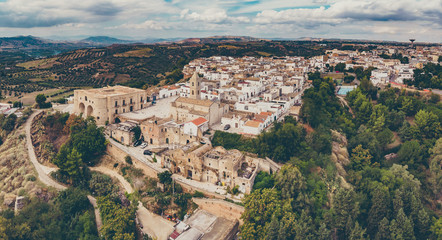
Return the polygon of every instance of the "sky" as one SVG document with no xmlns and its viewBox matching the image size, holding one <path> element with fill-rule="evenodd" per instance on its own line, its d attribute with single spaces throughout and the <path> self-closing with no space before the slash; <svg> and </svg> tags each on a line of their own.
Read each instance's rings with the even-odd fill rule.
<svg viewBox="0 0 442 240">
<path fill-rule="evenodd" d="M 73 39 L 89 36 L 100 36 L 104 35 L 126 39 L 140 40 L 145 38 L 204 37 L 219 35 L 249 36 L 263 38 L 296 38 L 305 37 L 407 41 L 413 37 L 419 42 L 442 42 L 442 0 L 0 0 L 0 36 L 5 37 L 21 35 L 31 35 L 48 38 Z"/>
</svg>

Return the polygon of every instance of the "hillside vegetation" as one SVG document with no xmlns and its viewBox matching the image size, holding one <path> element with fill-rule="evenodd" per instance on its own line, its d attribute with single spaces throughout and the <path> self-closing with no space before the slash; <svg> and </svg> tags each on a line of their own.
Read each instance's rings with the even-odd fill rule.
<svg viewBox="0 0 442 240">
<path fill-rule="evenodd" d="M 280 172 L 274 175 L 260 173 L 256 178 L 253 192 L 244 199 L 245 212 L 242 216 L 244 223 L 241 227 L 240 236 L 244 239 L 387 239 L 441 239 L 442 235 L 442 157 L 442 106 L 438 95 L 421 95 L 417 92 L 409 92 L 391 88 L 379 91 L 366 79 L 362 79 L 359 87 L 348 94 L 345 100 L 339 100 L 335 95 L 335 83 L 330 79 L 322 77 L 318 73 L 309 75 L 314 87 L 305 90 L 300 116 L 303 126 L 289 118 L 253 139 L 246 139 L 239 135 L 216 132 L 212 144 L 248 151 L 284 164 Z M 342 101 L 347 101 L 353 113 L 349 113 L 349 109 Z M 314 131 L 307 131 L 307 126 L 313 127 Z"/>
<path fill-rule="evenodd" d="M 48 88 L 61 87 L 82 87 L 86 86 L 99 87 L 118 83 L 140 88 L 155 85 L 161 82 L 168 84 L 177 82 L 183 78 L 181 72 L 185 64 L 194 59 L 202 57 L 209 57 L 215 55 L 219 55 L 239 57 L 246 56 L 302 56 L 309 57 L 323 54 L 325 47 L 309 42 L 281 42 L 259 41 L 255 42 L 191 44 L 166 44 L 146 45 L 142 44 L 124 45 L 114 45 L 102 48 L 83 49 L 62 53 L 50 58 L 27 61 L 17 59 L 14 64 L 9 63 L 7 69 L 2 67 L 5 63 L 0 60 L 0 89 L 12 91 L 18 96 L 30 91 L 44 90 Z"/>
</svg>

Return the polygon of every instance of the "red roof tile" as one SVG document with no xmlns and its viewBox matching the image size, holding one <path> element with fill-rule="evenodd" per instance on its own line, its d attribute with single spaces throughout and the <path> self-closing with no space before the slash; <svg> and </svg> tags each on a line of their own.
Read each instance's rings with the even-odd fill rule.
<svg viewBox="0 0 442 240">
<path fill-rule="evenodd" d="M 204 118 L 202 117 L 200 117 L 198 118 L 191 121 L 191 122 L 197 126 L 199 126 L 204 123 L 208 121 Z"/>
</svg>

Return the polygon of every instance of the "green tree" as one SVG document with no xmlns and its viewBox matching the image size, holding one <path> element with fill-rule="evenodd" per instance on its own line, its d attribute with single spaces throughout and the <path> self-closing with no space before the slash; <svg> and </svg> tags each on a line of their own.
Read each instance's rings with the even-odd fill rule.
<svg viewBox="0 0 442 240">
<path fill-rule="evenodd" d="M 350 240 L 362 240 L 366 239 L 365 234 L 366 230 L 361 227 L 357 221 L 352 229 L 349 237 L 347 238 Z"/>
<path fill-rule="evenodd" d="M 363 148 L 362 145 L 357 145 L 352 151 L 350 167 L 352 169 L 358 171 L 362 170 L 364 167 L 369 166 L 371 165 L 371 161 L 372 157 L 369 152 L 369 150 Z"/>
<path fill-rule="evenodd" d="M 75 131 L 71 133 L 70 141 L 70 145 L 72 148 L 76 148 L 81 155 L 84 163 L 89 164 L 95 164 L 95 159 L 99 156 L 105 151 L 106 147 L 106 140 L 103 133 L 102 129 L 97 127 L 93 121 L 88 121 L 86 128 L 79 131 Z"/>
<path fill-rule="evenodd" d="M 396 218 L 396 222 L 397 222 L 399 228 L 401 228 L 402 232 L 402 236 L 404 240 L 412 240 L 416 239 L 414 235 L 413 224 L 411 220 L 406 216 L 402 208 L 400 208 Z"/>
<path fill-rule="evenodd" d="M 438 138 L 440 135 L 442 129 L 441 128 L 440 122 L 438 116 L 433 113 L 434 112 L 428 112 L 424 110 L 420 110 L 415 116 L 415 121 L 416 125 L 419 130 L 420 134 L 425 138 Z"/>
<path fill-rule="evenodd" d="M 334 227 L 338 230 L 338 234 L 342 237 L 345 233 L 346 226 L 349 218 L 356 218 L 359 214 L 359 203 L 356 198 L 356 194 L 354 190 L 350 190 L 342 188 L 340 188 L 337 192 L 333 200 L 334 220 Z"/>
<path fill-rule="evenodd" d="M 434 146 L 430 151 L 432 155 L 430 159 L 429 165 L 430 175 L 429 173 L 428 183 L 429 183 L 434 195 L 434 199 L 439 199 L 442 195 L 442 138 L 438 139 Z"/>
<path fill-rule="evenodd" d="M 266 235 L 265 239 L 268 240 L 277 240 L 278 238 L 278 233 L 280 226 L 278 218 L 277 219 L 276 215 L 273 215 L 270 224 L 267 226 L 266 231 Z"/>
<path fill-rule="evenodd" d="M 5 120 L 4 118 L 2 125 L 2 129 L 6 131 L 11 131 L 15 129 L 15 128 L 17 117 L 15 114 L 10 114 Z"/>
<path fill-rule="evenodd" d="M 390 230 L 389 223 L 388 219 L 385 216 L 379 223 L 377 232 L 375 238 L 375 240 L 389 240 L 391 236 Z"/>
<path fill-rule="evenodd" d="M 48 108 L 52 106 L 50 102 L 49 103 L 45 101 L 47 100 L 45 95 L 43 94 L 38 94 L 35 99 L 36 103 L 37 103 L 39 108 Z"/>
<path fill-rule="evenodd" d="M 408 141 L 403 144 L 398 152 L 398 159 L 399 163 L 406 165 L 407 165 L 412 169 L 417 169 L 422 160 L 422 151 L 421 146 L 417 140 L 410 140 L 412 141 Z"/>
<path fill-rule="evenodd" d="M 172 182 L 172 177 L 171 179 L 172 173 L 169 171 L 165 171 L 163 172 L 157 174 L 157 175 L 160 183 L 167 184 L 173 183 Z"/>
<path fill-rule="evenodd" d="M 133 141 L 136 141 L 140 139 L 141 135 L 141 130 L 140 126 L 137 125 L 136 127 L 132 128 L 132 130 L 131 130 L 134 134 Z"/>
<path fill-rule="evenodd" d="M 81 166 L 83 165 L 82 156 L 77 150 L 78 149 L 74 148 L 71 149 L 69 145 L 65 143 L 66 144 L 63 144 L 59 151 L 57 155 L 53 160 L 53 162 L 60 170 L 62 172 L 68 175 L 69 177 L 71 182 L 80 177 L 81 173 Z"/>
<path fill-rule="evenodd" d="M 321 222 L 320 226 L 317 232 L 317 239 L 320 240 L 328 240 L 330 239 L 331 231 L 329 230 L 324 222 Z"/>
<path fill-rule="evenodd" d="M 265 233 L 263 230 L 266 223 L 270 222 L 273 215 L 276 214 L 280 214 L 281 208 L 281 202 L 280 197 L 276 189 L 258 189 L 248 195 L 243 199 L 245 210 L 241 217 L 244 220 L 245 224 L 241 226 L 240 236 L 244 239 L 262 239 L 265 237 Z"/>
<path fill-rule="evenodd" d="M 427 238 L 429 234 L 431 224 L 430 219 L 428 214 L 424 209 L 420 209 L 418 213 L 418 217 L 417 222 L 415 225 L 416 235 L 420 239 L 427 239 Z"/>
<path fill-rule="evenodd" d="M 431 227 L 431 231 L 433 236 L 437 239 L 439 240 L 442 239 L 442 218 L 441 216 L 438 220 L 434 219 L 434 223 Z"/>
<path fill-rule="evenodd" d="M 301 191 L 305 190 L 306 186 L 305 185 L 305 180 L 301 173 L 297 167 L 290 164 L 285 164 L 281 169 L 276 176 L 275 179 L 276 186 L 280 189 L 283 198 L 291 198 L 296 199 L 298 195 Z"/>
<path fill-rule="evenodd" d="M 345 68 L 346 68 L 346 64 L 344 63 L 338 63 L 337 65 L 336 63 L 335 70 L 340 72 L 344 72 Z"/>
<path fill-rule="evenodd" d="M 397 131 L 402 125 L 405 120 L 405 113 L 401 111 L 391 110 L 386 116 L 386 125 L 389 129 L 393 131 Z"/>
<path fill-rule="evenodd" d="M 391 201 L 387 187 L 380 183 L 376 182 L 373 187 L 374 188 L 370 191 L 371 199 L 371 206 L 368 215 L 367 223 L 368 231 L 371 236 L 376 236 L 376 232 L 380 231 L 380 225 L 383 219 L 390 217 Z M 381 226 L 385 229 L 382 230 L 385 232 L 388 226 Z M 386 235 L 384 232 L 382 236 Z"/>
<path fill-rule="evenodd" d="M 43 94 L 38 94 L 35 99 L 36 103 L 40 106 L 42 106 L 46 101 L 46 96 Z"/>
</svg>

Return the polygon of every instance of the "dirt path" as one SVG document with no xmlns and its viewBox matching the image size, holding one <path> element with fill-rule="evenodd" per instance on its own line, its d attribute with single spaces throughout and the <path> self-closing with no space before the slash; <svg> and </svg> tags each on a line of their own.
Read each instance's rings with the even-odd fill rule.
<svg viewBox="0 0 442 240">
<path fill-rule="evenodd" d="M 34 112 L 28 119 L 25 126 L 26 136 L 26 143 L 28 151 L 29 158 L 31 162 L 34 166 L 36 170 L 38 177 L 43 184 L 53 187 L 59 191 L 64 190 L 68 187 L 60 184 L 51 178 L 49 176 L 50 172 L 58 170 L 55 168 L 51 168 L 43 165 L 38 162 L 32 143 L 31 136 L 31 130 L 32 122 L 35 116 L 43 110 L 35 110 Z M 88 198 L 90 202 L 94 207 L 95 218 L 98 231 L 100 230 L 102 225 L 102 221 L 96 201 L 97 200 L 93 197 L 88 194 Z"/>
<path fill-rule="evenodd" d="M 143 206 L 141 202 L 138 202 L 138 208 L 136 214 L 142 226 L 142 231 L 155 239 L 162 240 L 166 240 L 173 231 L 173 223 L 168 221 L 160 216 L 155 214 L 151 212 Z M 94 171 L 100 172 L 115 178 L 119 181 L 125 190 L 129 193 L 133 193 L 134 191 L 132 187 L 128 181 L 122 176 L 117 172 L 111 169 L 102 166 L 89 168 Z"/>
</svg>

